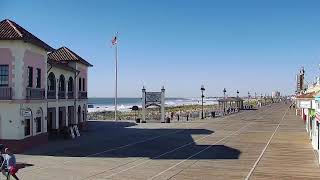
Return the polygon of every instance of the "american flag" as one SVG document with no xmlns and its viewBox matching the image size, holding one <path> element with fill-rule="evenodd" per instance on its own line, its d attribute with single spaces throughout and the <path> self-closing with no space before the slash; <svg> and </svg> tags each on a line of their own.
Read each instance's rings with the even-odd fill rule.
<svg viewBox="0 0 320 180">
<path fill-rule="evenodd" d="M 112 38 L 112 45 L 116 45 L 117 43 L 117 36 L 114 36 L 113 40 Z"/>
</svg>

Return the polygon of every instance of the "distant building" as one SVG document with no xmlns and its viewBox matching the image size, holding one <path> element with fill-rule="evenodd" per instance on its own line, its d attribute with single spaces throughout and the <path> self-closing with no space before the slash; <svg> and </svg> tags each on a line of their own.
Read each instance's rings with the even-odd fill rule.
<svg viewBox="0 0 320 180">
<path fill-rule="evenodd" d="M 304 91 L 305 87 L 304 89 L 305 86 L 304 84 L 304 80 L 305 72 L 304 67 L 302 67 L 302 68 L 299 72 L 296 77 L 296 84 L 297 82 L 296 87 L 296 93 L 298 94 Z"/>
<path fill-rule="evenodd" d="M 272 94 L 272 98 L 279 98 L 281 95 L 279 91 L 273 91 Z"/>
<path fill-rule="evenodd" d="M 0 22 L 0 142 L 11 148 L 17 152 L 20 152 L 26 149 L 48 141 L 48 135 L 59 135 L 63 132 L 68 132 L 68 128 L 72 126 L 76 126 L 80 128 L 86 123 L 87 103 L 88 68 L 92 65 L 66 47 L 55 49 L 50 46 L 14 22 L 6 19 Z"/>
</svg>

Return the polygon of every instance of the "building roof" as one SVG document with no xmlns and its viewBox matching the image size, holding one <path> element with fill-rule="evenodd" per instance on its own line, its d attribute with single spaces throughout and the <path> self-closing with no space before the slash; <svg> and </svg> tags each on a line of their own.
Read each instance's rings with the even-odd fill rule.
<svg viewBox="0 0 320 180">
<path fill-rule="evenodd" d="M 309 92 L 311 93 L 307 93 L 299 95 L 296 96 L 296 99 L 314 99 L 314 98 L 316 94 L 316 92 Z"/>
<path fill-rule="evenodd" d="M 29 32 L 19 25 L 12 21 L 7 19 L 6 19 L 0 22 L 0 40 L 22 40 L 42 48 L 50 52 L 54 50 L 54 48 L 53 48 L 35 36 Z"/>
<path fill-rule="evenodd" d="M 58 61 L 64 61 L 68 62 L 69 61 L 73 61 L 81 63 L 87 66 L 92 66 L 91 64 L 69 49 L 66 47 L 62 47 L 48 54 L 48 59 Z"/>
<path fill-rule="evenodd" d="M 223 99 L 225 98 L 221 99 L 219 99 L 218 102 L 231 102 L 244 101 L 242 98 L 238 97 L 226 97 L 228 98 Z"/>
<path fill-rule="evenodd" d="M 77 72 L 79 71 L 71 67 L 66 63 L 61 62 L 53 60 L 50 60 L 50 59 L 46 62 L 52 66 L 63 69 L 70 71 Z"/>
</svg>

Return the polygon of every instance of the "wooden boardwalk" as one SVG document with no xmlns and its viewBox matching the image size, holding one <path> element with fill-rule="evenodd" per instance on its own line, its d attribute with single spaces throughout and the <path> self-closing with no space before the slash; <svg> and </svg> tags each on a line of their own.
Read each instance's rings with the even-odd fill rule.
<svg viewBox="0 0 320 180">
<path fill-rule="evenodd" d="M 106 179 L 197 179 L 201 180 L 224 179 L 320 179 L 320 169 L 317 164 L 317 160 L 306 133 L 303 122 L 285 104 L 274 104 L 271 106 L 262 108 L 256 111 L 247 111 L 222 118 L 199 120 L 167 124 L 159 124 L 151 123 L 135 125 L 122 128 L 99 124 L 96 130 L 84 135 L 81 139 L 70 145 L 66 143 L 49 145 L 24 154 L 18 155 L 18 160 L 35 165 L 18 171 L 22 179 L 89 179 L 93 180 Z M 60 145 L 60 148 L 51 148 Z"/>
</svg>

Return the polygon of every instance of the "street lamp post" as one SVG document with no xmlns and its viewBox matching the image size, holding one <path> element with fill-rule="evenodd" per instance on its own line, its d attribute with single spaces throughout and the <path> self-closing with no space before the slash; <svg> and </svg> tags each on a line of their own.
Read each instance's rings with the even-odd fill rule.
<svg viewBox="0 0 320 180">
<path fill-rule="evenodd" d="M 250 108 L 250 92 L 248 92 L 248 105 Z"/>
<path fill-rule="evenodd" d="M 239 91 L 237 89 L 237 97 L 239 97 Z"/>
<path fill-rule="evenodd" d="M 202 85 L 200 91 L 201 89 L 202 95 L 201 94 L 202 102 L 202 108 L 201 119 L 204 119 L 204 111 L 203 107 L 204 101 L 203 100 L 205 96 L 204 97 L 204 92 L 205 90 L 204 85 Z"/>
<path fill-rule="evenodd" d="M 227 92 L 225 87 L 223 91 L 224 95 L 224 103 L 223 101 L 224 112 L 225 114 L 226 104 L 226 92 Z"/>
</svg>

